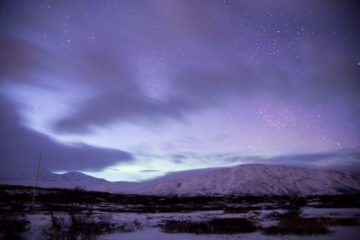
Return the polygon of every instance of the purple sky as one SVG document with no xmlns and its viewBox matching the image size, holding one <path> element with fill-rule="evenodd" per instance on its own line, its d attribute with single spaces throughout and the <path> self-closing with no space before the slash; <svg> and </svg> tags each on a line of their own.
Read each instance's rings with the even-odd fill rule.
<svg viewBox="0 0 360 240">
<path fill-rule="evenodd" d="M 359 168 L 360 152 L 360 17 L 360 1 L 305 0 L 293 1 L 284 0 L 240 1 L 231 0 L 77 1 L 9 1 L 0 2 L 0 68 L 1 166 L 18 165 L 34 166 L 39 152 L 44 154 L 44 166 L 53 171 L 77 170 L 112 180 L 142 180 L 173 171 L 205 167 L 228 166 L 251 162 Z"/>
</svg>

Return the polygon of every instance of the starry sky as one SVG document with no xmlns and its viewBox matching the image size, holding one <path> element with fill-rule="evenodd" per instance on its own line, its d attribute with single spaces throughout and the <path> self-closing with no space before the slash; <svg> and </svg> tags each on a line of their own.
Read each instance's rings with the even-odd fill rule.
<svg viewBox="0 0 360 240">
<path fill-rule="evenodd" d="M 5 0 L 0 3 L 0 114 L 1 166 L 5 168 L 11 165 L 34 168 L 39 152 L 43 154 L 43 166 L 54 172 L 79 171 L 110 180 L 140 181 L 162 175 L 167 172 L 208 167 L 231 166 L 247 163 L 290 164 L 294 165 L 360 169 L 360 14 L 360 1 L 308 0 L 251 0 L 154 0 L 84 1 L 80 0 L 50 1 L 30 1 Z"/>
</svg>

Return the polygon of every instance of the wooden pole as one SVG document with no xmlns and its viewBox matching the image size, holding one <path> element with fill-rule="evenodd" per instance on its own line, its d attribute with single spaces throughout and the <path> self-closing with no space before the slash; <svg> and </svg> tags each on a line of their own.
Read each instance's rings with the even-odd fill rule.
<svg viewBox="0 0 360 240">
<path fill-rule="evenodd" d="M 33 194 L 32 205 L 32 211 L 34 211 L 34 207 L 35 201 L 36 192 L 37 188 L 39 175 L 40 167 L 41 160 L 42 156 L 40 152 L 39 156 L 38 165 L 37 169 L 35 182 Z"/>
</svg>

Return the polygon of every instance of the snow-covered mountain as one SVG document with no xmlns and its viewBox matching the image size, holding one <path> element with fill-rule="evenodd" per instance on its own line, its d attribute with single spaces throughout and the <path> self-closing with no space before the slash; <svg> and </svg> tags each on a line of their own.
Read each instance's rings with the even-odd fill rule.
<svg viewBox="0 0 360 240">
<path fill-rule="evenodd" d="M 360 185 L 351 174 L 343 172 L 327 170 L 302 168 L 302 167 L 254 164 L 225 168 L 206 169 L 177 172 L 169 174 L 151 181 L 145 182 L 133 189 L 133 193 L 164 195 L 172 194 L 181 195 L 225 195 L 229 194 L 246 195 L 287 195 L 292 194 L 303 195 L 334 194 L 348 192 L 360 192 Z"/>
<path fill-rule="evenodd" d="M 39 187 L 72 188 L 78 187 L 88 189 L 92 188 L 96 189 L 98 185 L 103 186 L 109 182 L 103 179 L 97 178 L 78 172 L 73 171 L 62 174 L 55 174 L 51 172 L 44 168 L 40 168 L 38 185 Z M 30 171 L 29 168 L 23 168 L 9 167 L 5 169 L 0 169 L 0 184 L 18 185 L 29 186 L 33 186 L 35 182 L 36 171 Z"/>
<path fill-rule="evenodd" d="M 81 187 L 90 190 L 132 194 L 161 195 L 227 195 L 231 194 L 242 195 L 310 195 L 333 194 L 353 192 L 360 192 L 360 183 L 349 173 L 329 170 L 302 168 L 302 167 L 256 164 L 251 164 L 247 165 L 241 165 L 234 167 L 201 169 L 170 173 L 162 177 L 147 181 L 141 182 L 109 182 L 103 179 L 96 178 L 77 172 L 71 172 L 64 174 L 54 174 L 42 169 L 39 179 L 39 186 L 44 187 L 51 187 L 68 188 Z M 0 174 L 0 184 L 34 185 L 34 173 L 30 180 L 22 173 L 17 172 L 6 178 Z M 20 178 L 14 179 L 14 176 L 20 176 Z"/>
</svg>

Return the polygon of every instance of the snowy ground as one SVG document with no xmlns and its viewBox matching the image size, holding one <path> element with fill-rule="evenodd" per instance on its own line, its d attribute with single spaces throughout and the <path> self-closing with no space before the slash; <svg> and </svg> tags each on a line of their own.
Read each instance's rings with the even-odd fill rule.
<svg viewBox="0 0 360 240">
<path fill-rule="evenodd" d="M 282 212 L 286 210 L 274 210 L 260 212 L 252 212 L 240 214 L 225 214 L 221 211 L 209 211 L 189 213 L 150 213 L 146 214 L 134 213 L 96 213 L 100 216 L 104 217 L 110 221 L 113 222 L 131 225 L 135 222 L 142 224 L 139 228 L 131 232 L 116 232 L 109 234 L 104 234 L 94 237 L 97 239 L 110 240 L 114 239 L 131 240 L 135 239 L 140 240 L 159 239 L 157 240 L 174 239 L 204 240 L 207 239 L 267 239 L 315 239 L 319 240 L 326 239 L 337 239 L 358 240 L 360 235 L 360 226 L 344 227 L 331 227 L 332 233 L 324 235 L 310 236 L 296 236 L 292 235 L 278 236 L 266 236 L 259 232 L 236 234 L 200 234 L 178 233 L 164 233 L 158 225 L 167 220 L 187 220 L 198 221 L 219 218 L 224 218 L 245 217 L 256 220 L 260 224 L 264 226 L 273 224 L 275 221 L 267 220 L 265 216 L 273 211 Z M 31 222 L 32 228 L 24 235 L 25 239 L 40 239 L 43 235 L 43 229 L 50 226 L 50 216 L 47 214 L 30 214 L 26 216 Z M 360 209 L 326 209 L 306 208 L 303 214 L 307 217 L 321 216 L 356 217 L 360 218 Z"/>
<path fill-rule="evenodd" d="M 31 191 L 25 188 L 3 187 L 0 193 L 0 210 L 21 216 L 31 222 L 28 228 L 22 235 L 24 239 L 57 239 L 60 233 L 68 232 L 72 216 L 80 216 L 81 220 L 86 218 L 92 228 L 100 226 L 100 231 L 90 236 L 94 239 L 129 239 L 146 240 L 155 239 L 159 240 L 166 239 L 187 239 L 191 240 L 214 239 L 316 239 L 343 239 L 358 240 L 360 235 L 360 220 L 359 195 L 350 196 L 324 197 L 326 198 L 315 197 L 299 199 L 286 197 L 276 198 L 229 198 L 225 197 L 213 198 L 177 198 L 113 195 L 103 196 L 103 193 L 91 193 L 80 191 L 69 192 L 69 190 L 44 189 L 40 190 L 35 212 L 29 212 L 29 205 L 31 201 Z M 327 234 L 301 236 L 292 234 L 278 235 L 264 235 L 261 230 L 279 223 L 279 216 L 291 211 L 296 204 L 300 204 L 299 218 L 336 219 L 355 219 L 356 224 L 334 225 L 327 226 L 331 232 Z M 224 218 L 239 219 L 246 219 L 256 224 L 258 230 L 248 233 L 220 234 L 166 233 L 163 227 L 166 222 L 173 220 L 178 221 L 201 222 Z M 54 217 L 63 221 L 65 227 L 58 231 L 54 231 L 51 214 L 52 212 Z"/>
<path fill-rule="evenodd" d="M 337 227 L 332 229 L 336 232 L 329 235 L 311 236 L 265 236 L 259 232 L 251 233 L 222 235 L 218 234 L 205 235 L 193 234 L 170 234 L 161 232 L 158 228 L 150 228 L 139 231 L 132 233 L 122 233 L 107 235 L 100 236 L 99 239 L 108 240 L 118 239 L 127 240 L 147 240 L 151 239 L 164 240 L 172 239 L 177 240 L 216 240 L 221 239 L 232 240 L 241 239 L 248 240 L 246 239 L 262 240 L 266 239 L 271 240 L 325 240 L 358 240 L 360 233 L 360 227 Z"/>
</svg>

